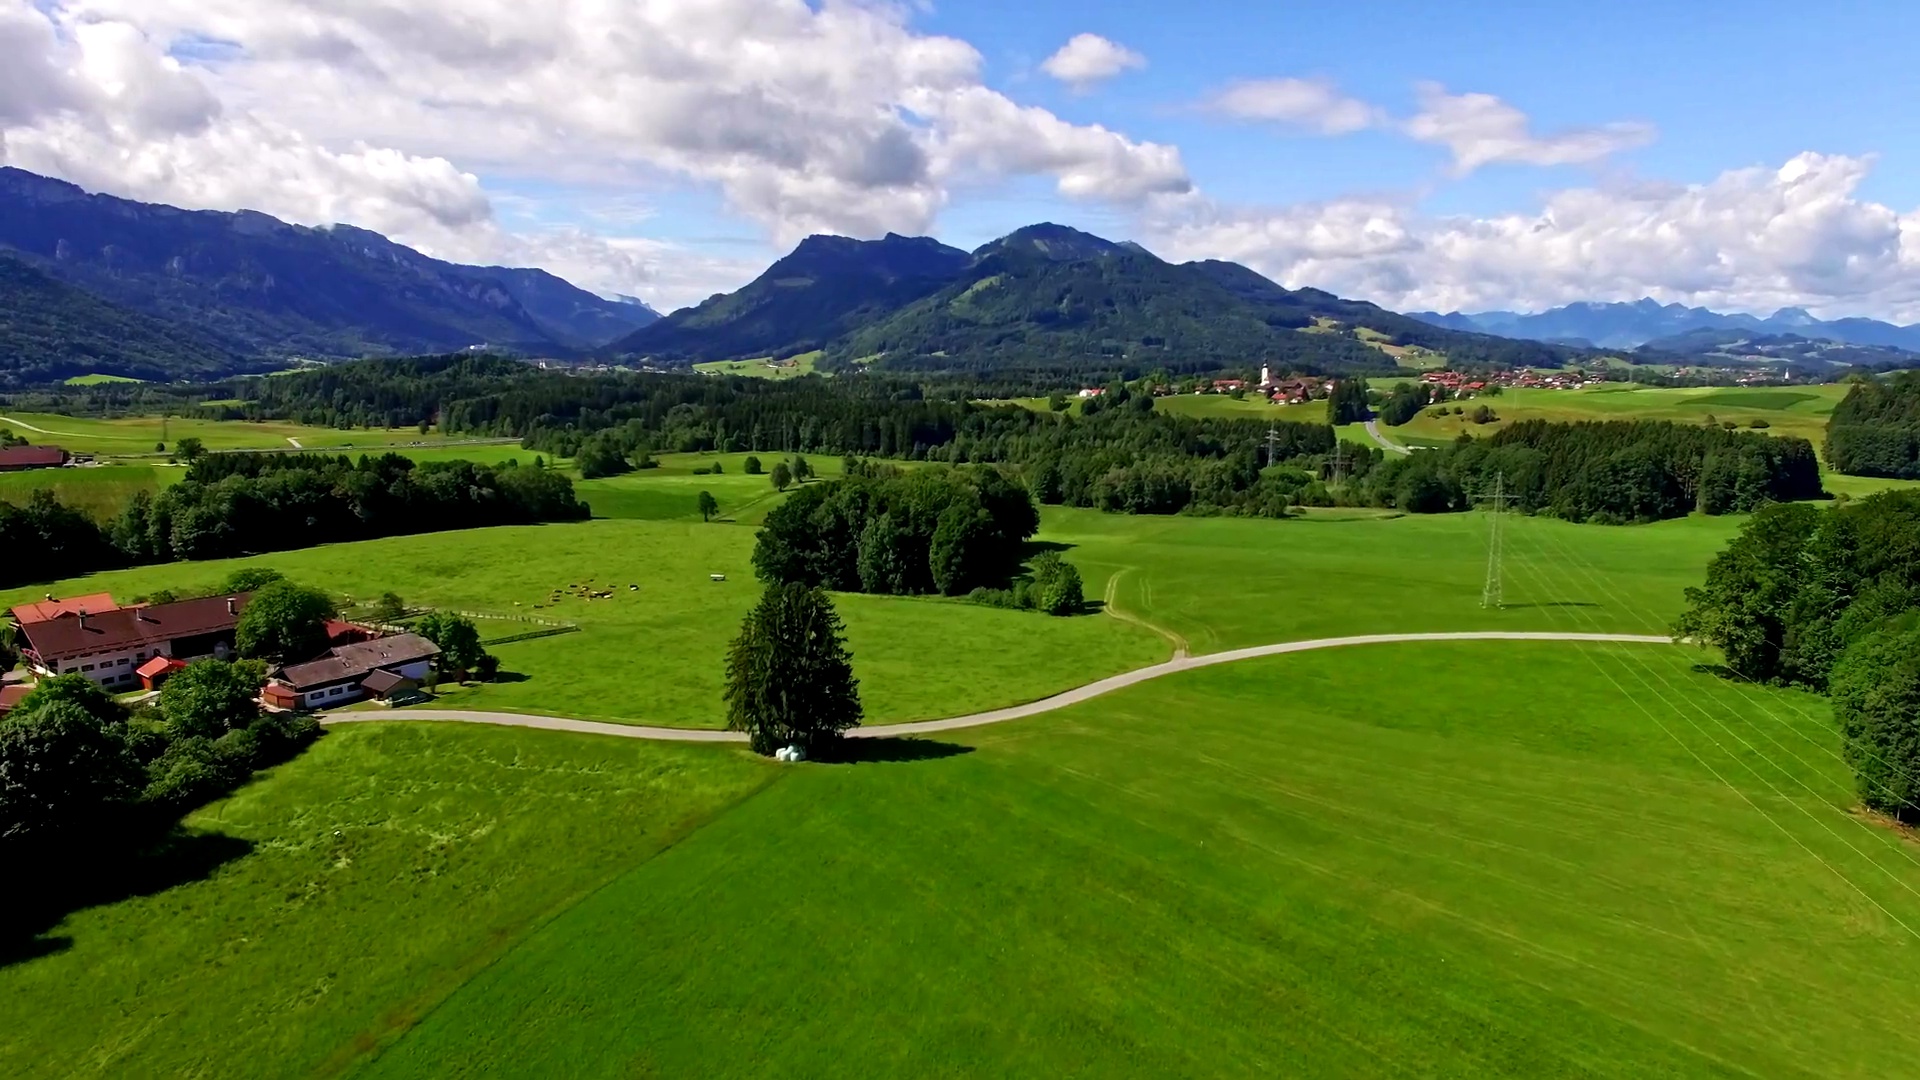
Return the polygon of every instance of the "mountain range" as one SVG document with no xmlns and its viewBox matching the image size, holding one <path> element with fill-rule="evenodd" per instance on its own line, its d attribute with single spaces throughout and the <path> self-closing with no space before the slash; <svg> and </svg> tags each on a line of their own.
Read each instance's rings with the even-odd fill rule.
<svg viewBox="0 0 1920 1080">
<path fill-rule="evenodd" d="M 812 236 L 743 288 L 671 314 L 610 345 L 609 354 L 659 365 L 822 352 L 828 366 L 868 365 L 919 371 L 1016 372 L 1202 371 L 1267 363 L 1281 369 L 1339 371 L 1390 369 L 1404 349 L 1443 352 L 1456 361 L 1548 365 L 1582 354 L 1580 350 L 1440 328 L 1360 302 L 1312 289 L 1288 290 L 1245 267 L 1225 262 L 1169 263 L 1134 243 L 1117 243 L 1058 224 L 1030 225 L 968 253 L 928 238 L 891 235 L 870 242 L 834 236 Z"/>
<path fill-rule="evenodd" d="M 367 230 L 341 225 L 321 229 L 295 225 L 255 212 L 190 211 L 87 192 L 74 185 L 12 168 L 0 168 L 0 285 L 8 302 L 0 336 L 0 377 L 39 379 L 97 372 L 146 378 L 192 377 L 274 367 L 285 358 L 437 353 L 479 346 L 540 355 L 582 355 L 659 318 L 642 303 L 598 297 L 542 270 L 463 265 L 435 259 Z"/>
<path fill-rule="evenodd" d="M 1576 303 L 1534 314 L 1494 311 L 1471 314 L 1415 312 L 1412 317 L 1444 328 L 1600 348 L 1631 349 L 1701 330 L 1740 331 L 1764 335 L 1788 335 L 1839 342 L 1847 345 L 1887 347 L 1920 352 L 1920 324 L 1905 326 L 1864 318 L 1822 320 L 1799 308 L 1784 308 L 1765 318 L 1743 313 L 1720 313 L 1705 309 L 1644 299 L 1628 303 Z"/>
</svg>

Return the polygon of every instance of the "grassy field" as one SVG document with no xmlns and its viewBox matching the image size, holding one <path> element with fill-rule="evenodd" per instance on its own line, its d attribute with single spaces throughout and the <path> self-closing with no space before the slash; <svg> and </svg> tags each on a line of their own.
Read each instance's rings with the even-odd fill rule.
<svg viewBox="0 0 1920 1080">
<path fill-rule="evenodd" d="M 1061 508 L 1046 509 L 1042 538 L 1072 546 L 1067 556 L 1086 574 L 1088 595 L 1111 595 L 1118 607 L 1179 635 L 1198 653 L 1274 642 L 1346 634 L 1494 629 L 1557 630 L 1570 614 L 1580 617 L 1583 629 L 1659 633 L 1681 609 L 1683 588 L 1700 583 L 1706 563 L 1738 529 L 1739 519 L 1697 517 L 1632 528 L 1580 526 L 1549 519 L 1507 518 L 1508 607 L 1487 611 L 1480 604 L 1485 577 L 1488 521 L 1484 514 L 1409 516 L 1387 520 L 1315 515 L 1283 522 L 1237 519 L 1134 518 Z"/>
<path fill-rule="evenodd" d="M 438 433 L 420 434 L 416 429 L 380 430 L 342 430 L 279 422 L 222 421 L 151 416 L 106 419 L 14 412 L 0 413 L 0 425 L 37 443 L 58 445 L 71 452 L 110 456 L 150 456 L 162 442 L 170 452 L 181 438 L 195 437 L 209 450 L 277 449 L 298 446 L 314 449 L 365 450 L 389 447 L 436 446 L 450 441 Z"/>
<path fill-rule="evenodd" d="M 1765 421 L 1767 433 L 1804 436 L 1818 445 L 1824 440 L 1827 420 L 1849 388 L 1842 385 L 1676 388 L 1649 387 L 1626 383 L 1606 383 L 1579 390 L 1508 389 L 1498 396 L 1461 404 L 1468 413 L 1476 404 L 1489 404 L 1500 418 L 1494 425 L 1475 425 L 1462 415 L 1438 419 L 1423 414 L 1395 432 L 1448 440 L 1463 432 L 1483 434 L 1520 419 L 1543 419 L 1559 422 L 1624 419 L 1669 420 L 1682 423 L 1702 423 L 1709 417 L 1747 427 L 1755 420 Z"/>
<path fill-rule="evenodd" d="M 1691 658 L 1668 646 L 1464 645 L 1365 648 L 1256 662 L 1168 679 L 1043 719 L 965 734 L 925 760 L 802 769 L 550 922 L 461 988 L 359 1075 L 374 1077 L 959 1075 L 1320 1076 L 1897 1076 L 1920 1051 L 1920 1035 L 1893 1002 L 1920 974 L 1920 874 L 1912 842 L 1847 815 L 1848 785 L 1816 703 L 1775 693 L 1755 698 L 1686 668 Z M 1634 680 L 1657 679 L 1686 711 L 1668 711 Z"/>
<path fill-rule="evenodd" d="M 534 732 L 421 725 L 355 727 L 330 733 L 302 757 L 189 819 L 195 836 L 180 860 L 155 872 L 180 875 L 174 887 L 74 913 L 43 944 L 38 959 L 0 958 L 0 1075 L 11 1077 L 279 1077 L 336 1075 L 407 1028 L 450 993 L 545 922 L 655 855 L 774 777 L 775 769 L 747 755 Z M 208 873 L 189 866 L 196 859 L 216 864 Z"/>
<path fill-rule="evenodd" d="M 718 361 L 693 365 L 695 370 L 707 374 L 720 374 L 756 378 L 788 379 L 815 373 L 817 360 L 823 355 L 820 351 L 813 351 L 777 361 L 770 357 L 736 361 Z"/>
<path fill-rule="evenodd" d="M 536 628 L 507 620 L 521 615 L 579 625 L 582 632 L 497 646 L 508 680 L 483 686 L 441 689 L 440 704 L 452 707 L 547 713 L 616 721 L 715 727 L 722 725 L 721 677 L 725 647 L 761 590 L 750 565 L 755 530 L 727 523 L 692 522 L 624 520 L 430 534 L 324 547 L 247 559 L 138 568 L 0 594 L 0 608 L 54 592 L 110 591 L 123 599 L 168 587 L 185 596 L 211 591 L 238 565 L 263 565 L 348 597 L 371 598 L 391 589 L 413 604 L 503 616 L 481 622 L 485 636 L 503 636 Z M 848 596 L 839 598 L 870 719 L 888 722 L 956 715 L 1043 697 L 1097 678 L 1163 660 L 1169 647 L 1151 631 L 1097 614 L 1065 619 L 944 600 Z M 553 591 L 588 582 L 615 595 L 609 600 L 550 599 Z"/>
<path fill-rule="evenodd" d="M 699 519 L 698 494 L 706 490 L 715 496 L 722 517 L 740 524 L 758 524 L 782 496 L 767 474 L 776 463 L 793 457 L 769 452 L 756 454 L 669 454 L 657 456 L 658 468 L 576 483 L 576 492 L 591 506 L 596 517 L 632 520 Z M 831 479 L 842 475 L 842 458 L 814 454 L 806 459 L 818 478 Z M 745 464 L 747 457 L 758 456 L 764 469 L 761 475 L 747 474 Z M 717 464 L 723 469 L 720 474 L 695 474 L 695 469 L 710 469 Z"/>
<path fill-rule="evenodd" d="M 178 480 L 185 472 L 184 468 L 154 464 L 126 464 L 0 473 L 0 502 L 24 504 L 35 490 L 49 489 L 65 504 L 104 520 L 117 514 L 137 492 L 154 493 Z"/>
<path fill-rule="evenodd" d="M 65 385 L 72 386 L 87 386 L 117 384 L 137 384 L 145 381 L 137 378 L 96 373 L 82 376 L 76 376 L 65 380 Z"/>
</svg>

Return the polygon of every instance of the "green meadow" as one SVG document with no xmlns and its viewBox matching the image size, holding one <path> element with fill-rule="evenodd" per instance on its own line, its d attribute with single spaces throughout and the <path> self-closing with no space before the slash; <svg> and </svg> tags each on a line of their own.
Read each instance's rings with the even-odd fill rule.
<svg viewBox="0 0 1920 1080">
<path fill-rule="evenodd" d="M 485 637 L 503 637 L 540 628 L 520 616 L 579 626 L 580 632 L 496 646 L 507 677 L 496 684 L 442 689 L 440 706 L 562 715 L 619 722 L 718 728 L 724 721 L 721 684 L 724 651 L 761 589 L 751 570 L 754 530 L 729 523 L 704 524 L 692 521 L 598 520 L 585 523 L 449 532 L 337 545 L 242 559 L 136 568 L 0 594 L 0 608 L 53 592 L 110 591 L 122 601 L 166 587 L 184 596 L 210 592 L 239 565 L 267 566 L 345 597 L 366 600 L 397 591 L 408 603 L 478 613 Z M 1152 630 L 1096 614 L 1064 619 L 943 599 L 847 596 L 837 600 L 860 664 L 863 700 L 873 722 L 894 722 L 964 714 L 1041 698 L 1108 675 L 1165 660 L 1170 648 Z M 577 584 L 613 593 L 610 599 L 582 599 L 567 589 Z"/>
<path fill-rule="evenodd" d="M 756 378 L 787 379 L 815 373 L 817 360 L 824 354 L 817 350 L 778 360 L 769 357 L 732 361 L 720 361 L 696 364 L 694 370 L 708 374 L 717 374 Z"/>
<path fill-rule="evenodd" d="M 107 419 L 5 411 L 0 412 L 0 425 L 36 443 L 58 445 L 71 452 L 117 457 L 153 456 L 161 443 L 171 452 L 181 438 L 198 438 L 208 450 L 282 449 L 375 450 L 393 447 L 436 446 L 450 441 L 438 433 L 423 434 L 413 429 L 377 430 L 324 428 L 285 422 L 220 421 L 194 418 L 146 416 Z"/>
<path fill-rule="evenodd" d="M 1776 386 L 1676 388 L 1644 386 L 1628 383 L 1604 383 L 1577 390 L 1507 389 L 1501 395 L 1461 404 L 1467 413 L 1482 402 L 1492 407 L 1500 419 L 1493 425 L 1475 425 L 1465 416 L 1431 417 L 1423 414 L 1393 433 L 1447 440 L 1464 432 L 1477 435 L 1521 419 L 1542 419 L 1557 422 L 1628 419 L 1702 423 L 1710 417 L 1745 428 L 1760 420 L 1768 433 L 1803 436 L 1818 445 L 1825 439 L 1825 424 L 1850 387 L 1841 384 Z"/>
<path fill-rule="evenodd" d="M 177 481 L 185 472 L 185 468 L 156 464 L 123 464 L 0 473 L 0 502 L 24 504 L 36 490 L 49 489 L 65 504 L 104 520 L 117 514 L 135 494 L 142 492 L 152 494 Z"/>
<path fill-rule="evenodd" d="M 1920 1036 L 1888 998 L 1920 976 L 1920 859 L 1910 839 L 1849 815 L 1849 784 L 1818 699 L 1732 686 L 1696 671 L 1680 647 L 1483 642 L 1360 647 L 1252 661 L 1170 677 L 1040 718 L 901 744 L 853 765 L 771 766 L 737 751 L 444 725 L 349 727 L 190 823 L 229 859 L 193 881 L 73 914 L 41 956 L 0 966 L 0 1070 L 20 1077 L 157 1075 L 548 1076 L 1090 1075 L 1879 1077 L 1904 1075 Z"/>
</svg>

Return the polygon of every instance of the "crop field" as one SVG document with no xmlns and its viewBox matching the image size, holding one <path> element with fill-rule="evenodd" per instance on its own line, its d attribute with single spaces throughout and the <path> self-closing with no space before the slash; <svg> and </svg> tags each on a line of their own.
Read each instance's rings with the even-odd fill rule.
<svg viewBox="0 0 1920 1080">
<path fill-rule="evenodd" d="M 441 533 L 330 546 L 236 560 L 143 567 L 0 594 L 0 608 L 52 592 L 110 591 L 123 600 L 167 587 L 184 596 L 211 592 L 238 565 L 261 565 L 348 597 L 369 599 L 393 590 L 410 603 L 499 616 L 481 620 L 484 637 L 502 637 L 540 628 L 513 618 L 528 617 L 581 626 L 581 631 L 495 647 L 507 676 L 495 684 L 441 690 L 439 704 L 449 707 L 557 714 L 609 721 L 701 727 L 723 726 L 722 677 L 725 648 L 761 590 L 750 565 L 755 530 L 727 523 L 691 522 L 624 520 Z M 878 723 L 964 714 L 1044 697 L 1101 677 L 1164 660 L 1169 646 L 1152 631 L 1098 614 L 1063 619 L 948 600 L 843 595 L 836 602 L 847 623 L 868 716 Z M 565 589 L 586 583 L 612 598 L 582 600 Z"/>
<path fill-rule="evenodd" d="M 1167 678 L 1040 718 L 948 735 L 853 765 L 775 768 L 728 749 L 639 746 L 547 733 L 385 725 L 332 733 L 314 750 L 192 821 L 232 857 L 204 878 L 73 915 L 49 954 L 0 967 L 0 1068 L 19 1077 L 142 1075 L 566 1076 L 1051 1075 L 1896 1076 L 1920 1050 L 1920 1035 L 1885 998 L 1920 977 L 1920 866 L 1912 840 L 1850 815 L 1848 781 L 1818 699 L 1722 683 L 1680 648 L 1484 642 L 1359 647 L 1253 661 Z"/>
<path fill-rule="evenodd" d="M 708 374 L 719 374 L 755 378 L 788 379 L 814 373 L 816 364 L 822 353 L 814 351 L 777 361 L 770 357 L 733 361 L 718 361 L 694 365 L 694 370 Z"/>
<path fill-rule="evenodd" d="M 1494 425 L 1475 425 L 1464 416 L 1430 417 L 1423 414 L 1394 432 L 1447 440 L 1463 432 L 1482 434 L 1521 419 L 1543 419 L 1559 422 L 1626 419 L 1667 420 L 1683 423 L 1703 423 L 1709 418 L 1747 428 L 1755 421 L 1763 421 L 1769 434 L 1800 435 L 1819 445 L 1824 439 L 1827 420 L 1849 388 L 1841 385 L 1675 388 L 1647 387 L 1624 383 L 1608 383 L 1577 390 L 1506 389 L 1500 396 L 1459 403 L 1469 413 L 1476 404 L 1488 404 L 1500 418 Z"/>
</svg>

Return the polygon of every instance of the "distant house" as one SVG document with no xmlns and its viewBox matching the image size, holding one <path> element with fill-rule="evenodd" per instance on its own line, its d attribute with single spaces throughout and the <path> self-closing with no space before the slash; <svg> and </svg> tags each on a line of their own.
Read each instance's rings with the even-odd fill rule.
<svg viewBox="0 0 1920 1080">
<path fill-rule="evenodd" d="M 384 676 L 396 676 L 417 686 L 441 651 L 432 642 L 415 634 L 405 633 L 371 641 L 334 647 L 326 657 L 306 663 L 286 666 L 275 671 L 262 695 L 268 703 L 283 708 L 329 708 L 362 700 L 369 696 L 391 696 L 398 684 Z"/>
<path fill-rule="evenodd" d="M 77 672 L 111 690 L 128 690 L 140 681 L 139 669 L 156 656 L 188 661 L 210 657 L 224 659 L 232 655 L 235 628 L 251 594 L 228 597 L 210 597 L 166 604 L 91 610 L 74 601 L 52 603 L 73 607 L 52 618 L 20 623 L 19 634 L 24 640 L 23 656 L 32 670 L 43 677 Z"/>
<path fill-rule="evenodd" d="M 0 686 L 0 716 L 3 716 L 18 706 L 21 701 L 31 692 L 33 688 L 21 685 Z"/>
<path fill-rule="evenodd" d="M 17 446 L 0 448 L 0 472 L 21 471 L 33 469 L 61 467 L 67 463 L 69 456 L 66 451 L 58 447 L 42 446 Z"/>
</svg>

